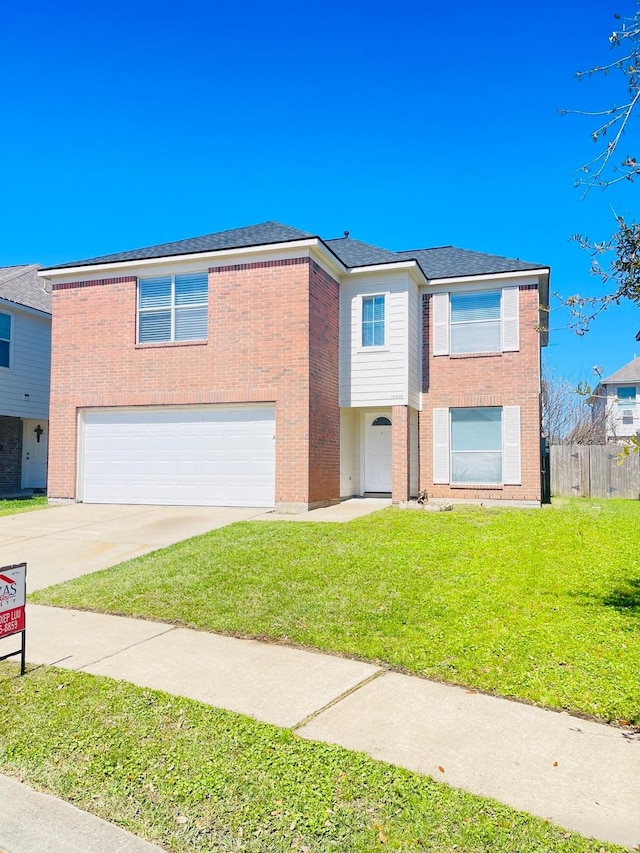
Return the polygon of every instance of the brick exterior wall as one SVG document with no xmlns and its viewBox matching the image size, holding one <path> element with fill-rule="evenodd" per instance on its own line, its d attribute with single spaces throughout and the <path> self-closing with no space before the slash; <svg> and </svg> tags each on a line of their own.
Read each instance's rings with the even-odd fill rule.
<svg viewBox="0 0 640 853">
<path fill-rule="evenodd" d="M 429 296 L 423 299 L 423 409 L 420 413 L 420 488 L 427 490 L 429 496 L 467 499 L 537 501 L 541 499 L 540 450 L 540 397 L 539 334 L 535 327 L 538 321 L 539 301 L 538 288 L 531 284 L 519 288 L 520 351 L 485 355 L 432 356 L 432 320 L 429 316 Z M 432 467 L 433 408 L 445 407 L 507 406 L 520 405 L 521 425 L 521 486 L 467 488 L 433 483 Z"/>
<path fill-rule="evenodd" d="M 410 496 L 410 431 L 409 410 L 408 406 L 397 405 L 392 407 L 391 419 L 392 425 L 392 503 L 398 503 L 408 500 Z"/>
<path fill-rule="evenodd" d="M 309 387 L 310 391 L 309 408 L 309 503 L 315 506 L 336 500 L 340 494 L 340 419 L 339 396 L 339 284 L 312 260 L 310 267 L 309 335 Z"/>
<path fill-rule="evenodd" d="M 49 493 L 51 498 L 76 498 L 77 409 L 84 407 L 173 405 L 275 402 L 276 420 L 276 504 L 293 509 L 339 500 L 338 317 L 338 284 L 306 257 L 210 268 L 208 341 L 136 345 L 136 277 L 53 285 L 53 299 Z"/>
<path fill-rule="evenodd" d="M 12 493 L 20 490 L 21 486 L 22 458 L 22 422 L 21 418 L 5 416 L 0 416 L 0 493 Z"/>
</svg>

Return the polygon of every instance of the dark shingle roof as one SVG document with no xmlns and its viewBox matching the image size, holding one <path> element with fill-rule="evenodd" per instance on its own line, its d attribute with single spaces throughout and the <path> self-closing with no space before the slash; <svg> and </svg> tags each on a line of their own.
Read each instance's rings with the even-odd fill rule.
<svg viewBox="0 0 640 853">
<path fill-rule="evenodd" d="M 47 269 L 56 269 L 68 267 L 139 260 L 254 246 L 307 239 L 315 236 L 307 232 L 273 221 L 269 221 L 261 224 L 224 231 L 173 242 L 61 264 Z"/>
<path fill-rule="evenodd" d="M 37 272 L 39 265 L 23 265 L 4 267 L 0 267 L 0 297 L 16 304 L 39 310 L 51 314 L 51 295 L 44 281 L 38 277 Z"/>
<path fill-rule="evenodd" d="M 394 263 L 399 260 L 393 252 L 350 238 L 338 238 L 323 241 L 328 246 L 347 268 L 353 268 L 378 264 Z"/>
<path fill-rule="evenodd" d="M 348 237 L 323 241 L 345 266 L 352 269 L 371 265 L 396 263 L 415 259 L 428 279 L 479 275 L 495 273 L 541 269 L 547 266 L 448 246 L 438 248 L 410 250 L 395 252 Z M 199 237 L 66 263 L 46 269 L 62 269 L 69 267 L 123 262 L 200 253 L 302 240 L 317 237 L 313 234 L 273 221 L 215 233 Z"/>
<path fill-rule="evenodd" d="M 602 381 L 602 383 L 631 382 L 636 382 L 640 381 L 640 357 L 636 357 L 610 376 Z"/>
<path fill-rule="evenodd" d="M 434 279 L 480 275 L 545 268 L 549 265 L 533 263 L 449 246 L 428 249 L 408 250 L 395 253 L 397 258 L 417 260 L 427 278 Z"/>
</svg>

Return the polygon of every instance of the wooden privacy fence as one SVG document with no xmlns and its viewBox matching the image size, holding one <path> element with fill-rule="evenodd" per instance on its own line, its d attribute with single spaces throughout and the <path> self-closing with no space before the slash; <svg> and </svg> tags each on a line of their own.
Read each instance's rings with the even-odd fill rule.
<svg viewBox="0 0 640 853">
<path fill-rule="evenodd" d="M 568 497 L 626 498 L 636 500 L 640 499 L 640 453 L 632 454 L 619 464 L 619 454 L 622 446 L 612 445 L 551 445 L 550 453 L 551 495 L 556 496 Z"/>
</svg>

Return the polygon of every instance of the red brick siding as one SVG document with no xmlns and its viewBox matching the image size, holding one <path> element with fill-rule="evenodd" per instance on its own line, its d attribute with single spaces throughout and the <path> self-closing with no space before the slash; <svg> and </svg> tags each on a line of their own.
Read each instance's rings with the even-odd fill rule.
<svg viewBox="0 0 640 853">
<path fill-rule="evenodd" d="M 423 409 L 420 415 L 420 489 L 426 489 L 430 496 L 475 499 L 541 500 L 540 461 L 540 403 L 539 334 L 536 330 L 539 313 L 539 294 L 536 286 L 521 286 L 519 295 L 520 351 L 491 355 L 457 356 L 433 356 L 431 343 L 432 320 L 429 316 L 429 297 L 425 298 L 423 306 Z M 521 423 L 521 485 L 495 488 L 478 488 L 468 489 L 432 484 L 432 409 L 443 407 L 505 406 L 520 405 Z"/>
<path fill-rule="evenodd" d="M 309 342 L 309 375 L 310 397 L 309 426 L 309 503 L 319 503 L 336 500 L 340 492 L 340 423 L 339 388 L 339 284 L 320 267 L 313 260 L 310 265 Z"/>
<path fill-rule="evenodd" d="M 276 502 L 305 504 L 310 501 L 309 473 L 310 353 L 310 290 L 332 289 L 317 272 L 310 271 L 309 258 L 230 266 L 209 270 L 209 322 L 207 343 L 136 345 L 136 278 L 55 286 L 53 296 L 51 431 L 49 494 L 58 498 L 75 498 L 77 408 L 91 406 L 176 405 L 251 402 L 276 402 Z M 327 345 L 326 360 L 335 377 L 323 382 L 337 385 L 337 308 L 328 308 L 325 317 L 313 326 L 314 352 L 319 349 L 324 327 L 334 326 L 335 353 Z M 320 477 L 317 491 L 330 499 L 339 498 L 339 487 Z M 328 394 L 317 376 L 312 385 Z M 339 442 L 339 424 L 332 441 Z"/>
<path fill-rule="evenodd" d="M 408 406 L 397 405 L 392 407 L 391 419 L 392 425 L 392 503 L 397 503 L 408 500 L 410 496 L 410 431 L 409 410 Z"/>
</svg>

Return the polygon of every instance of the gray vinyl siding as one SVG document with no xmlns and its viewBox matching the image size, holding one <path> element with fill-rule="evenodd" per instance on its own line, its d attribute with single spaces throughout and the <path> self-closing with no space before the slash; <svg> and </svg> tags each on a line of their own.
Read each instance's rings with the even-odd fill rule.
<svg viewBox="0 0 640 853">
<path fill-rule="evenodd" d="M 51 347 L 51 322 L 49 318 L 0 305 L 0 311 L 12 315 L 10 369 L 0 368 L 0 414 L 15 417 L 48 419 L 49 405 Z"/>
</svg>

